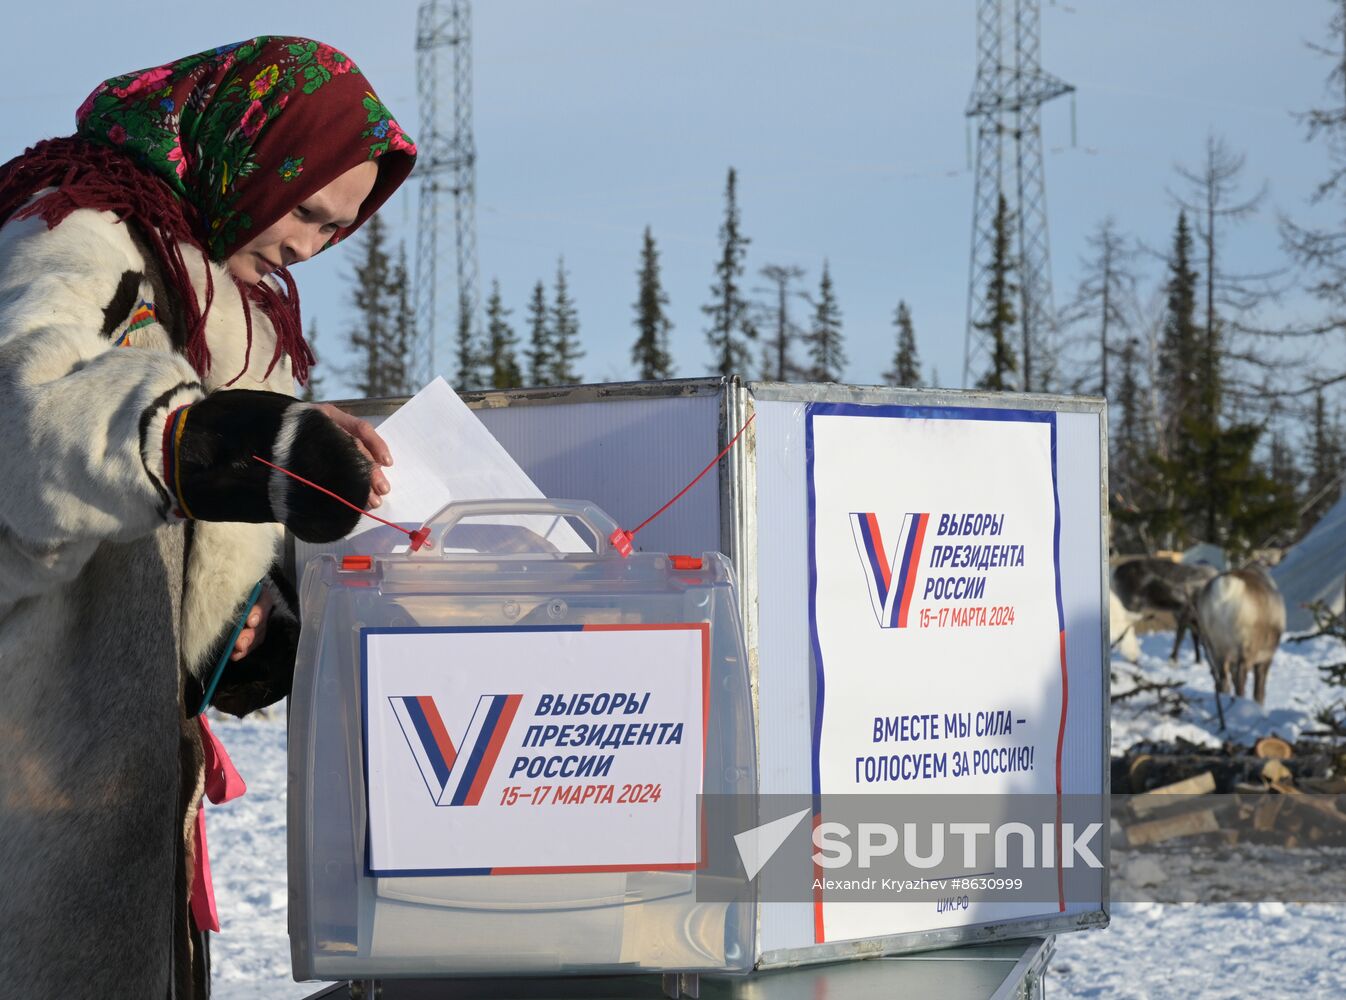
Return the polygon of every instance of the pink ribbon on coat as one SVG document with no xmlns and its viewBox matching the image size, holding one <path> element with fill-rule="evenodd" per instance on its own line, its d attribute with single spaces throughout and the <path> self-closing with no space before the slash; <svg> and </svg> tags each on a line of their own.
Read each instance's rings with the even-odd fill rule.
<svg viewBox="0 0 1346 1000">
<path fill-rule="evenodd" d="M 219 932 L 220 928 L 209 863 L 206 833 L 205 804 L 203 800 L 198 808 L 195 825 L 194 869 L 190 897 L 191 914 L 198 930 Z M 203 713 L 198 718 L 204 755 L 205 794 L 212 803 L 220 804 L 242 796 L 246 790 L 246 785 L 230 759 L 222 744 L 213 733 Z"/>
</svg>

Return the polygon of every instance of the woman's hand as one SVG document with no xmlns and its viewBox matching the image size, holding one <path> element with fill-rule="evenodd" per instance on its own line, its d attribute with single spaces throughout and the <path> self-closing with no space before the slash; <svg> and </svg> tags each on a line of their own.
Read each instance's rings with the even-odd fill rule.
<svg viewBox="0 0 1346 1000">
<path fill-rule="evenodd" d="M 263 586 L 262 591 L 257 603 L 253 605 L 248 614 L 244 629 L 239 634 L 230 657 L 230 661 L 238 661 L 247 655 L 254 648 L 261 645 L 265 638 L 267 626 L 274 604 L 274 599 L 269 586 Z"/>
<path fill-rule="evenodd" d="M 374 463 L 371 475 L 371 488 L 368 501 L 368 508 L 375 508 L 381 505 L 383 495 L 389 493 L 390 485 L 379 466 L 389 467 L 394 463 L 387 445 L 371 424 L 364 420 L 346 413 L 331 403 L 314 404 L 316 409 L 328 416 L 339 428 L 351 436 L 362 453 Z"/>
</svg>

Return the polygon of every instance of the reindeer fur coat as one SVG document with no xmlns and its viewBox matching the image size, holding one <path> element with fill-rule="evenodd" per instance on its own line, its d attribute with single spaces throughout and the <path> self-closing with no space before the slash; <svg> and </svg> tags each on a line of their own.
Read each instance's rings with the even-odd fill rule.
<svg viewBox="0 0 1346 1000">
<path fill-rule="evenodd" d="M 269 576 L 280 590 L 264 644 L 228 668 L 216 704 L 239 715 L 287 694 L 298 626 L 275 569 L 282 533 L 274 524 L 183 522 L 173 513 L 163 486 L 162 430 L 167 413 L 245 372 L 233 387 L 294 392 L 285 359 L 266 377 L 275 335 L 259 309 L 252 309 L 253 345 L 248 353 L 244 304 L 223 265 L 212 265 L 214 294 L 207 335 L 214 363 L 203 380 L 182 357 L 178 309 L 134 230 L 107 213 L 83 209 L 50 230 L 38 219 L 8 222 L 0 233 L 0 696 L 0 991 L 39 1000 L 61 996 L 148 998 L 201 996 L 208 989 L 204 955 L 188 924 L 191 835 L 202 779 L 198 728 L 188 717 L 199 704 L 203 678 L 220 658 L 256 581 Z M 203 301 L 207 265 L 195 251 L 184 252 Z"/>
</svg>

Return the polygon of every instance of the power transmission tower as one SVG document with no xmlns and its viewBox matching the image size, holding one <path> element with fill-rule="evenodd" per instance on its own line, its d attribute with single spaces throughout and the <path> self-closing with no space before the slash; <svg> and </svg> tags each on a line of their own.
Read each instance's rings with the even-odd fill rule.
<svg viewBox="0 0 1346 1000">
<path fill-rule="evenodd" d="M 978 0 L 977 76 L 965 115 L 978 120 L 974 205 L 963 382 L 966 387 L 989 358 L 985 336 L 974 326 L 987 312 L 986 294 L 992 266 L 998 198 L 1003 195 L 1015 221 L 1012 258 L 1020 291 L 1019 314 L 1024 391 L 1042 391 L 1051 373 L 1048 365 L 1054 344 L 1054 322 L 1039 107 L 1048 101 L 1074 91 L 1074 87 L 1040 68 L 1040 0 Z"/>
<path fill-rule="evenodd" d="M 455 229 L 457 305 L 454 329 L 466 322 L 474 335 L 479 328 L 475 212 L 475 149 L 472 131 L 471 14 L 469 0 L 428 0 L 419 8 L 416 48 L 421 123 L 416 171 L 420 176 L 420 189 L 416 271 L 416 311 L 425 381 L 435 376 L 439 339 L 437 305 L 440 269 L 438 248 L 439 208 L 445 194 L 452 198 Z"/>
</svg>

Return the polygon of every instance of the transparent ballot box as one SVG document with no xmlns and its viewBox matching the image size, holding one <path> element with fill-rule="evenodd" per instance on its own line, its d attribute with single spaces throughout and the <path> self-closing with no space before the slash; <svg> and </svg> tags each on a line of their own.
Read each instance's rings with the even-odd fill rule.
<svg viewBox="0 0 1346 1000">
<path fill-rule="evenodd" d="M 1108 838 L 1097 845 L 1102 875 L 1087 887 L 1051 873 L 1046 892 L 955 907 L 888 896 L 858 900 L 818 882 L 810 835 L 859 801 L 909 821 L 915 808 L 961 797 L 995 817 L 1025 801 L 1083 810 L 1078 823 L 1105 822 L 1109 788 L 1107 432 L 1103 399 L 820 384 L 777 384 L 718 378 L 486 391 L 465 394 L 462 401 L 543 495 L 586 497 L 627 526 L 660 511 L 635 541 L 655 553 L 723 552 L 732 566 L 749 680 L 758 796 L 753 816 L 719 815 L 724 796 L 701 800 L 709 856 L 693 898 L 734 897 L 716 854 L 742 852 L 739 834 L 806 812 L 764 867 L 729 857 L 757 904 L 751 968 L 756 971 L 1078 931 L 1108 924 Z M 551 522 L 517 518 L 456 532 L 452 548 L 527 552 L 536 534 L 567 547 Z M 385 399 L 343 403 L 348 412 L 376 422 L 397 413 L 405 401 Z M 701 481 L 665 509 L 676 490 L 736 440 Z M 902 731 L 902 719 L 938 716 L 941 730 Z M 319 548 L 292 539 L 295 564 L 304 565 Z M 358 774 L 363 735 L 356 726 L 347 737 Z M 704 793 L 732 786 L 706 769 Z M 445 723 L 455 748 L 467 719 Z M 466 476 L 455 488 L 465 497 L 483 487 Z M 902 760 L 922 761 L 930 770 L 903 774 Z M 481 888 L 500 903 L 498 876 Z M 978 717 L 1010 721 L 979 732 Z M 965 857 L 955 837 L 945 859 Z M 556 813 L 533 810 L 534 821 L 551 822 Z M 348 809 L 366 810 L 358 788 Z M 548 621 L 540 605 L 529 609 L 535 621 Z M 560 716 L 553 723 L 605 721 Z M 716 611 L 713 629 L 729 619 Z"/>
<path fill-rule="evenodd" d="M 754 963 L 755 900 L 699 902 L 698 880 L 708 879 L 699 795 L 755 796 L 757 785 L 751 697 L 733 570 L 720 553 L 684 556 L 637 552 L 624 559 L 607 542 L 617 525 L 592 503 L 524 500 L 452 503 L 431 520 L 429 542 L 422 550 L 312 558 L 302 574 L 303 628 L 290 708 L 288 827 L 290 931 L 296 979 L 673 971 L 747 971 Z M 541 528 L 561 517 L 593 538 L 592 552 L 559 552 Z"/>
</svg>

